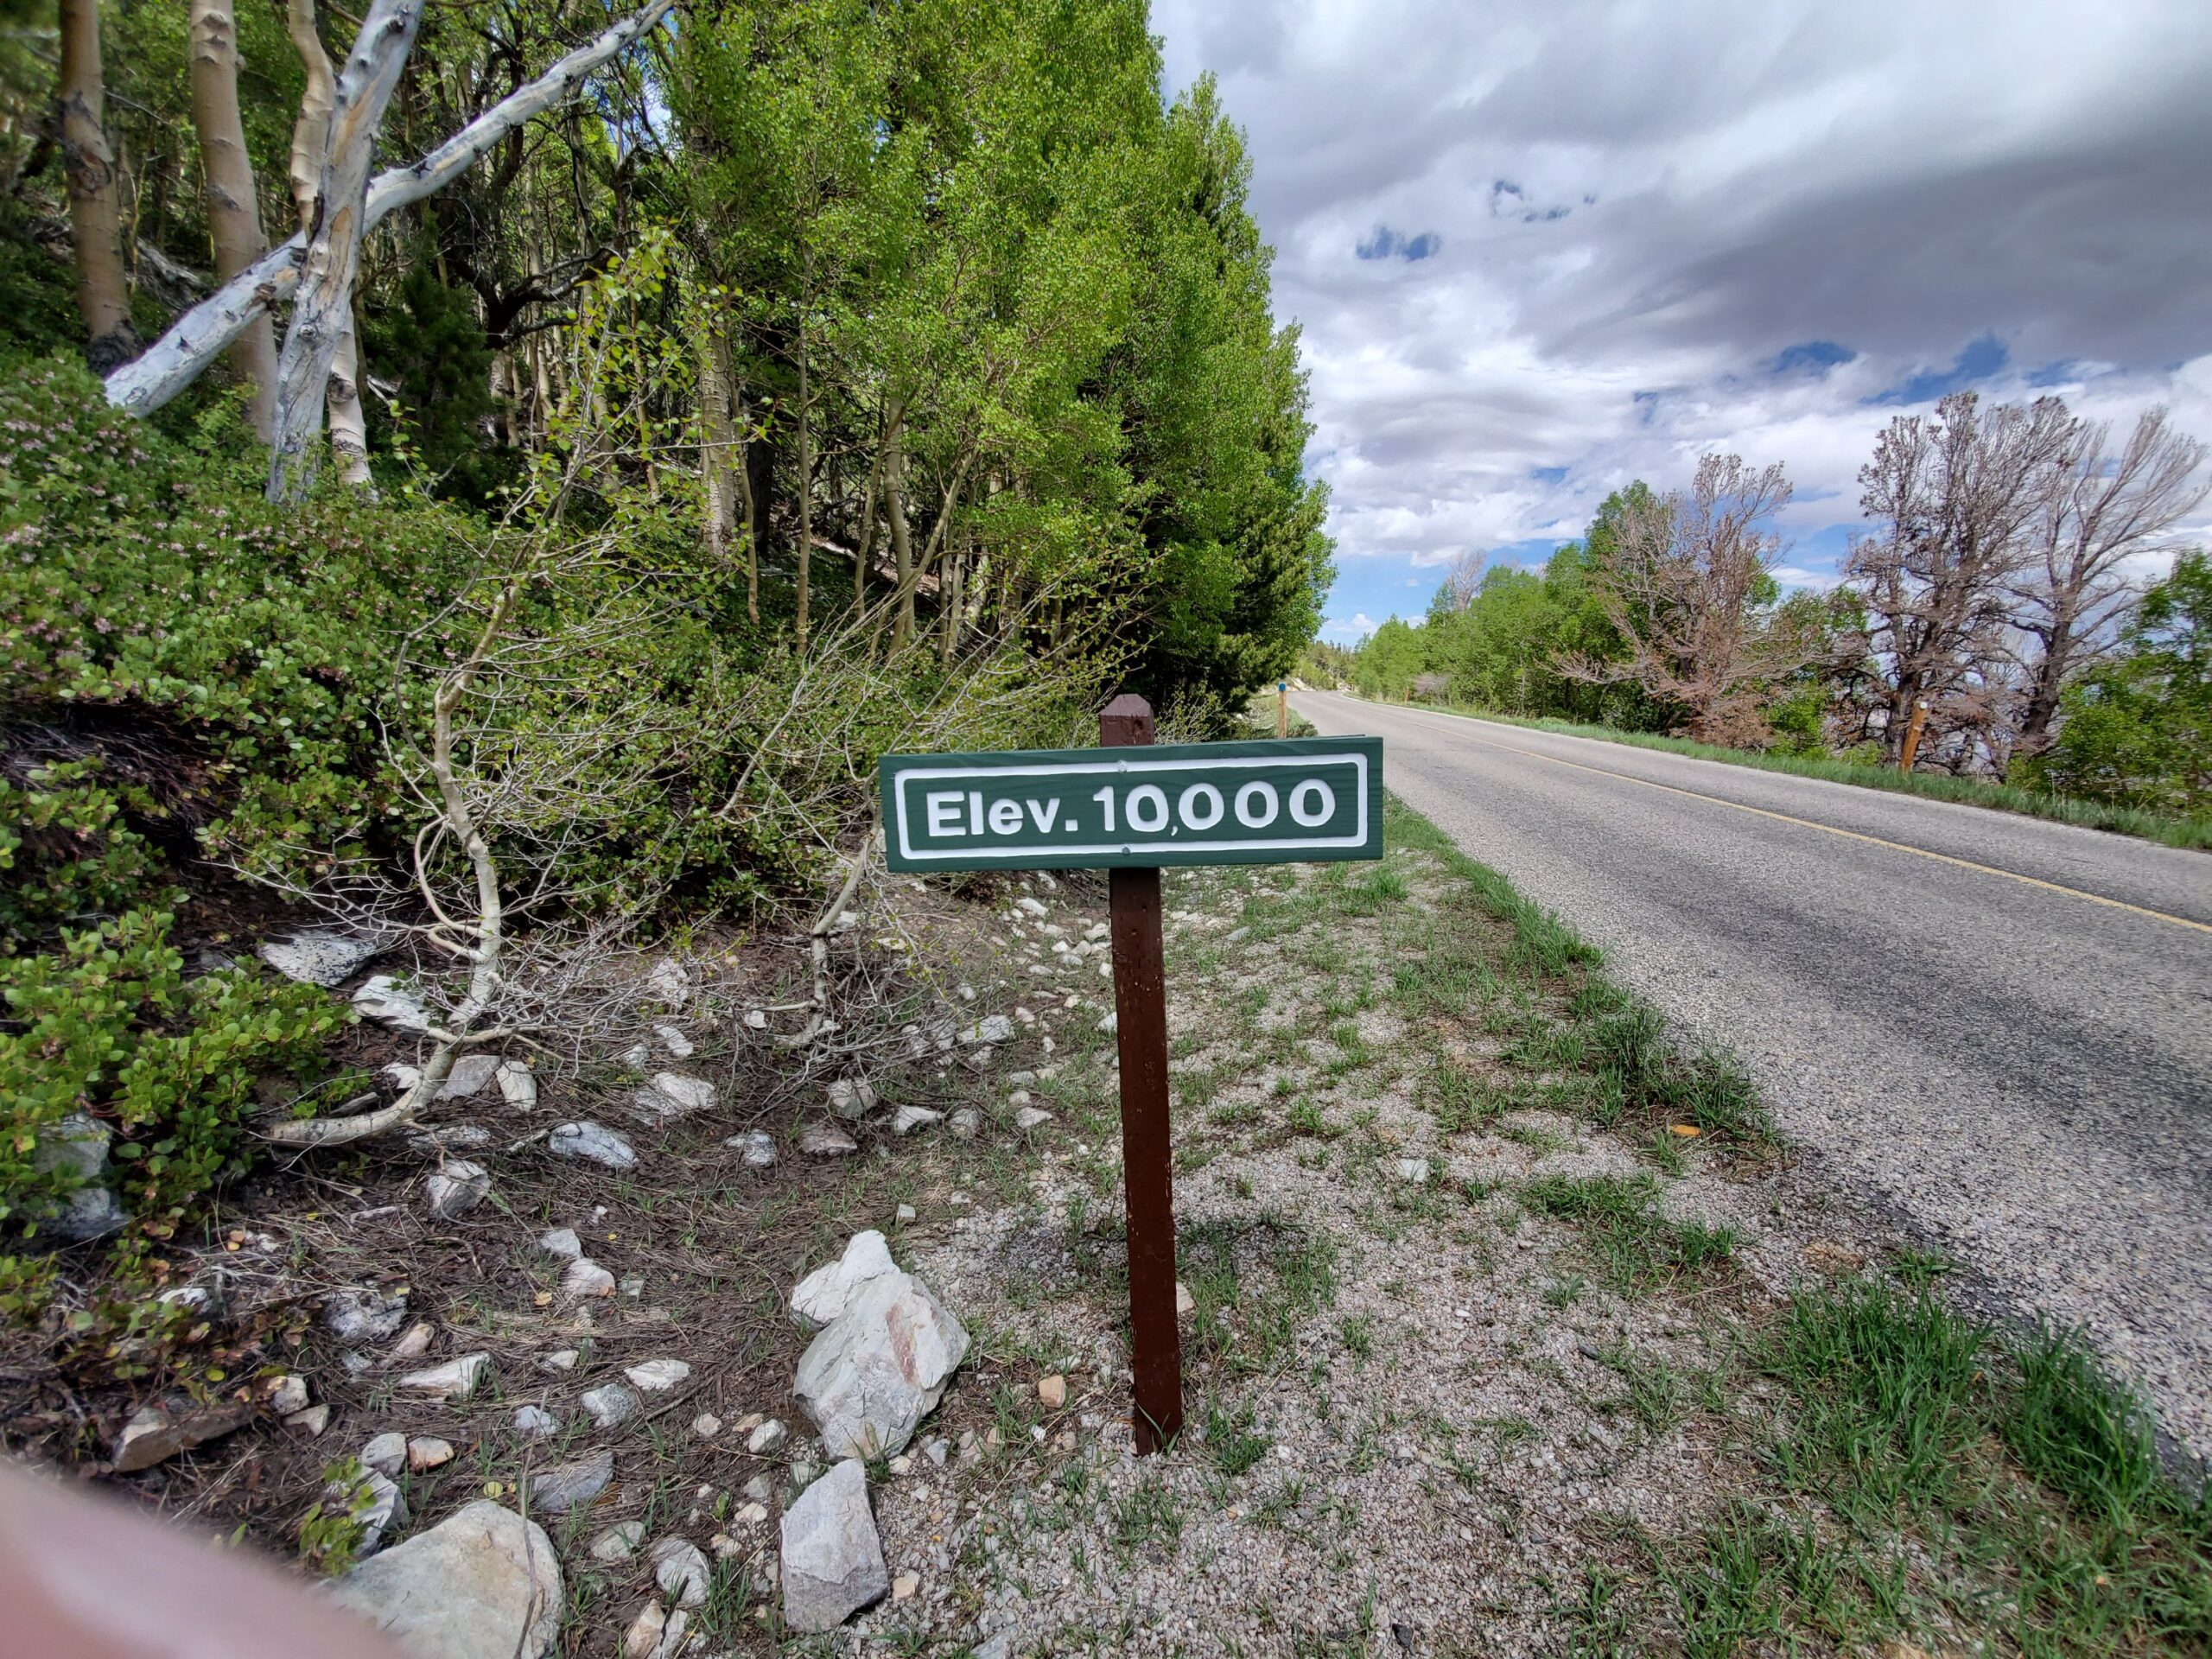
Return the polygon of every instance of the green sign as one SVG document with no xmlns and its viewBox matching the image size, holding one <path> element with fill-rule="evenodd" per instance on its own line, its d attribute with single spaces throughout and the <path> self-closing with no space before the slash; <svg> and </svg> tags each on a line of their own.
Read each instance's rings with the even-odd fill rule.
<svg viewBox="0 0 2212 1659">
<path fill-rule="evenodd" d="M 893 871 L 1135 867 L 1363 860 L 1382 857 L 1382 742 L 1378 737 L 884 757 L 878 770 L 888 866 Z"/>
</svg>

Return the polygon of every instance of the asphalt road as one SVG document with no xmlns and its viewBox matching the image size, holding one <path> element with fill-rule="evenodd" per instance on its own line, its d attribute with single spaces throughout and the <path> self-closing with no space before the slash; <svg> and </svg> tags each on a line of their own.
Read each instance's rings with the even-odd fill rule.
<svg viewBox="0 0 2212 1659">
<path fill-rule="evenodd" d="M 1783 1132 L 1853 1192 L 1890 1210 L 1932 1244 L 1972 1266 L 2012 1308 L 2085 1330 L 2111 1363 L 2147 1391 L 2164 1427 L 2199 1457 L 2212 1455 L 2212 856 L 2037 820 L 1319 692 L 1292 699 L 1323 734 L 1381 734 L 1389 788 L 1605 950 L 1614 969 L 1690 1032 L 1732 1048 L 1751 1068 Z"/>
</svg>

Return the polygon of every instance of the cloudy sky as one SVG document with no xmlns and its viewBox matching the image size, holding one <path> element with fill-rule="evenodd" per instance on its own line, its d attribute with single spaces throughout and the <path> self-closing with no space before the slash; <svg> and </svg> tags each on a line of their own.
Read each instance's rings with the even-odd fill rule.
<svg viewBox="0 0 2212 1659">
<path fill-rule="evenodd" d="M 1173 85 L 1210 70 L 1252 146 L 1256 216 L 1274 247 L 1277 314 L 1302 325 L 1317 429 L 1308 462 L 1332 486 L 1339 572 L 1324 637 L 1349 642 L 1389 613 L 1419 613 L 1458 553 L 1532 562 L 1579 531 L 1607 492 L 1638 476 L 1672 487 L 1713 448 L 1786 464 L 1796 486 L 1785 579 L 1827 582 L 1858 519 L 1856 471 L 1884 422 L 1961 385 L 2004 399 L 2056 391 L 2080 411 L 2124 423 L 2151 401 L 2171 404 L 2183 429 L 2212 439 L 2212 4 L 2204 0 L 1649 0 L 1640 4 L 1546 0 L 1154 0 Z"/>
</svg>

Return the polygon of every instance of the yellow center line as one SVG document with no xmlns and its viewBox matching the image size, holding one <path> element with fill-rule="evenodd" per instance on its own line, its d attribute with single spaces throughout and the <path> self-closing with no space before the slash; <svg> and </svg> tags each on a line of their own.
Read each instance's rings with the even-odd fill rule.
<svg viewBox="0 0 2212 1659">
<path fill-rule="evenodd" d="M 2211 925 L 1976 861 L 1685 788 L 1661 783 L 1630 773 L 1586 765 L 1466 733 L 1463 728 L 1472 721 L 1459 721 L 1452 728 L 1478 744 L 1577 770 L 1710 803 L 1782 823 L 1813 829 L 1834 836 L 1925 858 L 1980 874 L 2000 877 L 2028 886 L 2205 933 L 2212 933 Z"/>
</svg>

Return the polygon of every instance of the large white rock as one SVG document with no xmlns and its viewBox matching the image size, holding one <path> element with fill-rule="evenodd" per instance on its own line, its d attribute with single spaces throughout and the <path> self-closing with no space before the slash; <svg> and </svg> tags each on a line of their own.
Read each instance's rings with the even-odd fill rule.
<svg viewBox="0 0 2212 1659">
<path fill-rule="evenodd" d="M 854 1612 L 881 1598 L 891 1586 L 868 1500 L 864 1465 L 857 1459 L 846 1459 L 806 1489 L 781 1518 L 781 1557 L 785 1623 L 795 1630 L 817 1632 L 835 1629 Z"/>
<path fill-rule="evenodd" d="M 442 1522 L 359 1564 L 330 1587 L 333 1599 L 387 1634 L 416 1659 L 543 1659 L 556 1642 L 564 1604 L 563 1580 L 555 1550 L 543 1528 L 498 1503 L 481 1499 L 466 1505 Z"/>
<path fill-rule="evenodd" d="M 397 1383 L 400 1388 L 443 1399 L 454 1398 L 466 1400 L 471 1395 L 489 1363 L 489 1353 L 478 1352 L 464 1355 L 440 1365 L 402 1376 Z"/>
<path fill-rule="evenodd" d="M 257 949 L 261 960 L 278 973 L 296 982 L 333 989 L 372 960 L 390 941 L 390 935 L 356 935 L 336 930 L 306 930 L 286 939 L 265 941 Z"/>
<path fill-rule="evenodd" d="M 611 1168 L 626 1170 L 636 1166 L 637 1156 L 632 1146 L 620 1135 L 589 1120 L 558 1125 L 547 1139 L 547 1151 L 556 1156 L 582 1158 Z"/>
<path fill-rule="evenodd" d="M 890 1456 L 902 1451 L 923 1417 L 935 1407 L 966 1351 L 969 1338 L 959 1322 L 927 1287 L 902 1271 L 871 1280 L 854 1294 L 837 1319 L 817 1335 L 800 1361 L 793 1391 L 820 1428 L 828 1452 L 836 1458 Z"/>
<path fill-rule="evenodd" d="M 792 1292 L 791 1305 L 793 1313 L 810 1329 L 826 1325 L 839 1317 L 858 1289 L 879 1278 L 899 1271 L 889 1252 L 886 1237 L 880 1230 L 868 1230 L 853 1236 L 840 1259 L 824 1265 L 806 1276 Z"/>
</svg>

